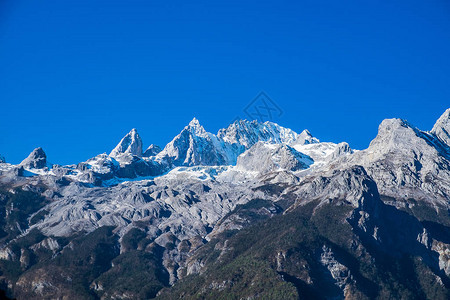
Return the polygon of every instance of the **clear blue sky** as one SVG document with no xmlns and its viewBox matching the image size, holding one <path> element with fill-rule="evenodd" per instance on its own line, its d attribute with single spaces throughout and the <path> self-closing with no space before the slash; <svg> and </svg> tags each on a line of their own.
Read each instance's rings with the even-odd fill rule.
<svg viewBox="0 0 450 300">
<path fill-rule="evenodd" d="M 227 126 L 237 116 L 245 117 L 242 110 L 261 90 L 265 91 L 284 112 L 275 122 L 298 131 L 307 128 L 322 141 L 348 141 L 353 148 L 364 149 L 376 134 L 378 125 L 384 118 L 397 117 L 405 118 L 420 128 L 429 130 L 442 112 L 450 106 L 450 4 L 447 0 L 297 1 L 143 1 L 1 0 L 0 5 L 0 152 L 9 162 L 18 163 L 37 146 L 44 147 L 50 162 L 63 164 L 76 163 L 112 149 L 131 128 L 136 127 L 146 146 L 152 142 L 164 146 L 195 116 L 207 130 L 215 133 L 219 128 Z"/>
</svg>

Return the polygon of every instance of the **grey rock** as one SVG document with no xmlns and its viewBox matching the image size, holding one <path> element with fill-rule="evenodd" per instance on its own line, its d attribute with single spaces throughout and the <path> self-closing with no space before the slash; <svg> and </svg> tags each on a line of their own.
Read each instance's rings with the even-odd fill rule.
<svg viewBox="0 0 450 300">
<path fill-rule="evenodd" d="M 112 151 L 109 156 L 115 157 L 119 156 L 123 154 L 130 154 L 138 156 L 142 156 L 142 141 L 140 137 L 135 128 L 133 128 L 119 143 Z"/>
<path fill-rule="evenodd" d="M 194 119 L 157 155 L 158 158 L 167 160 L 176 166 L 188 166 L 201 165 L 205 166 L 214 165 L 226 165 L 233 161 L 234 153 L 228 151 L 227 146 L 214 135 L 205 131 L 196 118 Z"/>
<path fill-rule="evenodd" d="M 156 155 L 162 151 L 162 150 L 159 146 L 152 144 L 145 150 L 145 151 L 143 155 L 145 157 L 155 156 Z"/>
<path fill-rule="evenodd" d="M 34 149 L 27 158 L 20 163 L 20 166 L 23 166 L 24 168 L 33 169 L 41 169 L 46 167 L 47 165 L 47 158 L 45 153 L 41 147 Z"/>
<path fill-rule="evenodd" d="M 313 162 L 312 158 L 304 154 L 297 151 L 288 145 L 282 144 L 267 144 L 262 142 L 258 142 L 248 150 L 239 156 L 237 160 L 237 167 L 249 171 L 256 171 L 261 173 L 265 173 L 273 171 L 282 170 L 296 171 L 308 168 Z"/>
<path fill-rule="evenodd" d="M 381 194 L 400 200 L 395 205 L 404 206 L 406 200 L 412 198 L 427 203 L 449 207 L 450 183 L 450 163 L 449 148 L 433 135 L 420 130 L 403 120 L 399 119 L 388 119 L 383 121 L 379 127 L 378 135 L 370 144 L 369 148 L 347 157 L 343 157 L 336 165 L 340 166 L 359 165 L 364 166 L 368 173 L 375 181 Z"/>
<path fill-rule="evenodd" d="M 334 151 L 330 154 L 330 158 L 331 160 L 336 159 L 344 155 L 353 153 L 353 151 L 350 147 L 348 143 L 344 142 L 340 143 L 339 143 Z"/>
</svg>

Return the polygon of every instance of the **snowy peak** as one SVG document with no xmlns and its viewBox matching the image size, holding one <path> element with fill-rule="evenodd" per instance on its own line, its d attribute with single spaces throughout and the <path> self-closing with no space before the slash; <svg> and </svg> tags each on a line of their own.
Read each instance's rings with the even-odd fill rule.
<svg viewBox="0 0 450 300">
<path fill-rule="evenodd" d="M 119 156 L 123 154 L 129 154 L 138 156 L 142 156 L 142 141 L 140 137 L 135 128 L 133 128 L 119 143 L 112 151 L 109 156 L 115 157 Z"/>
<path fill-rule="evenodd" d="M 190 122 L 188 125 L 190 127 L 196 127 L 201 126 L 197 118 L 194 117 Z"/>
<path fill-rule="evenodd" d="M 430 131 L 446 144 L 450 146 L 450 108 L 445 111 L 437 121 L 433 127 L 434 128 Z"/>
<path fill-rule="evenodd" d="M 21 166 L 25 168 L 32 169 L 41 169 L 47 166 L 47 158 L 45 153 L 41 147 L 40 147 L 33 150 L 26 159 L 21 162 L 20 165 Z"/>
<path fill-rule="evenodd" d="M 299 135 L 292 130 L 271 122 L 259 123 L 257 121 L 237 120 L 226 128 L 218 131 L 217 137 L 228 143 L 241 145 L 248 149 L 255 144 L 260 141 L 272 143 L 279 143 L 292 144 L 296 142 Z"/>
<path fill-rule="evenodd" d="M 191 133 L 198 136 L 206 136 L 207 134 L 206 130 L 204 128 L 195 117 L 190 121 L 190 122 L 184 129 L 189 131 Z"/>
<path fill-rule="evenodd" d="M 167 159 L 176 166 L 212 165 L 221 165 L 228 164 L 229 160 L 227 154 L 227 150 L 223 143 L 218 140 L 216 136 L 205 131 L 196 118 L 195 118 L 157 155 L 157 158 L 162 159 Z"/>
<path fill-rule="evenodd" d="M 157 156 L 158 159 L 167 159 L 176 166 L 213 165 L 235 164 L 238 156 L 246 150 L 250 148 L 258 142 L 263 142 L 271 144 L 285 144 L 289 145 L 318 143 L 320 141 L 315 138 L 306 130 L 299 135 L 292 130 L 271 122 L 260 123 L 256 121 L 238 120 L 231 124 L 226 128 L 219 130 L 217 135 L 207 132 L 195 117 Z"/>
<path fill-rule="evenodd" d="M 321 142 L 317 138 L 313 137 L 309 130 L 305 129 L 299 134 L 295 143 L 298 144 L 304 145 L 317 143 Z"/>
<path fill-rule="evenodd" d="M 162 150 L 159 146 L 152 144 L 145 150 L 145 151 L 143 155 L 144 157 L 148 157 L 155 156 Z"/>
</svg>

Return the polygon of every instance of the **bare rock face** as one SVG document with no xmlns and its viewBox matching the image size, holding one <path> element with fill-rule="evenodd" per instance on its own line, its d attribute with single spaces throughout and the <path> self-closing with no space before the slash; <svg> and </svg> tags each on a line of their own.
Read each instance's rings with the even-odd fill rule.
<svg viewBox="0 0 450 300">
<path fill-rule="evenodd" d="M 136 129 L 133 128 L 119 143 L 112 151 L 109 156 L 116 157 L 123 154 L 129 154 L 138 156 L 142 156 L 142 141 Z"/>
<path fill-rule="evenodd" d="M 27 158 L 20 163 L 20 166 L 30 169 L 41 169 L 47 166 L 47 158 L 45 153 L 41 147 L 34 149 Z"/>
<path fill-rule="evenodd" d="M 0 154 L 0 163 L 5 163 L 6 161 L 4 157 Z"/>
<path fill-rule="evenodd" d="M 404 120 L 398 119 L 387 119 L 381 123 L 377 137 L 371 142 L 369 148 L 358 152 L 351 156 L 342 158 L 338 165 L 359 165 L 364 166 L 369 175 L 373 177 L 381 194 L 400 200 L 394 205 L 404 205 L 408 199 L 422 200 L 441 205 L 445 207 L 449 206 L 448 199 L 450 192 L 450 149 L 432 134 L 420 130 Z"/>
<path fill-rule="evenodd" d="M 278 144 L 267 144 L 263 142 L 259 142 L 253 146 L 248 150 L 238 157 L 237 163 L 237 167 L 249 171 L 256 171 L 262 173 L 281 170 L 296 171 L 308 168 L 313 162 L 312 158 L 304 154 L 297 151 L 288 145 Z"/>
<path fill-rule="evenodd" d="M 353 152 L 348 143 L 344 142 L 342 142 L 337 145 L 335 150 L 330 154 L 330 160 L 335 159 L 347 154 L 352 154 Z"/>
<path fill-rule="evenodd" d="M 324 245 L 322 248 L 322 252 L 320 256 L 320 262 L 329 272 L 335 283 L 339 288 L 342 292 L 342 296 L 345 297 L 350 285 L 356 284 L 353 278 L 349 269 L 344 265 L 337 260 L 334 256 L 334 254 L 330 248 Z"/>
<path fill-rule="evenodd" d="M 305 177 L 303 181 L 299 185 L 295 187 L 294 192 L 297 196 L 298 204 L 302 205 L 306 202 L 319 200 L 324 203 L 330 200 L 344 200 L 352 205 L 353 207 L 368 210 L 374 210 L 378 202 L 378 192 L 375 183 L 361 166 L 355 166 L 348 169 L 340 170 L 334 170 Z"/>
<path fill-rule="evenodd" d="M 448 108 L 437 121 L 434 126 L 430 133 L 432 133 L 449 146 L 450 146 L 450 108 Z"/>
</svg>

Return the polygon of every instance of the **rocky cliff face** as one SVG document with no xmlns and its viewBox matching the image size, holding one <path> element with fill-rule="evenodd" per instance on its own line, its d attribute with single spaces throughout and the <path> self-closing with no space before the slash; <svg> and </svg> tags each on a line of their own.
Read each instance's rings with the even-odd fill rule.
<svg viewBox="0 0 450 300">
<path fill-rule="evenodd" d="M 365 167 L 368 172 L 375 180 L 381 193 L 396 200 L 396 206 L 405 206 L 412 205 L 408 199 L 420 200 L 420 203 L 428 202 L 430 204 L 444 207 L 448 206 L 448 200 L 450 181 L 449 147 L 432 134 L 420 130 L 403 120 L 397 119 L 391 119 L 382 121 L 377 137 L 371 143 L 369 148 L 344 159 L 338 163 L 359 164 Z"/>
<path fill-rule="evenodd" d="M 306 130 L 299 134 L 273 123 L 237 121 L 216 135 L 208 133 L 195 118 L 162 150 L 151 145 L 143 154 L 142 141 L 135 129 L 127 134 L 110 154 L 101 154 L 85 162 L 68 166 L 49 165 L 40 147 L 19 165 L 0 163 L 0 288 L 20 299 L 40 298 L 51 299 L 71 298 L 86 299 L 132 299 L 196 297 L 211 299 L 222 297 L 296 299 L 300 298 L 397 299 L 448 299 L 450 295 L 450 216 L 450 149 L 447 137 L 448 109 L 430 132 L 420 130 L 404 120 L 391 119 L 381 122 L 378 134 L 367 149 L 354 152 L 347 143 L 336 144 L 318 141 Z"/>
<path fill-rule="evenodd" d="M 20 164 L 20 166 L 31 169 L 41 169 L 46 167 L 47 165 L 47 158 L 45 153 L 41 147 L 34 149 L 27 158 L 23 160 Z"/>
<path fill-rule="evenodd" d="M 116 157 L 125 154 L 129 154 L 138 156 L 142 156 L 142 141 L 136 129 L 132 129 L 119 143 L 111 152 L 110 155 L 112 157 Z"/>
<path fill-rule="evenodd" d="M 181 133 L 177 136 L 158 154 L 158 158 L 170 161 L 173 165 L 178 166 L 212 165 L 229 165 L 234 158 L 235 154 L 227 148 L 227 146 L 214 135 L 207 132 L 205 130 L 200 124 L 197 119 L 194 118 L 181 132 Z"/>
<path fill-rule="evenodd" d="M 297 171 L 307 168 L 314 163 L 313 159 L 308 156 L 297 151 L 288 145 L 282 144 L 268 144 L 263 142 L 259 142 L 254 145 L 247 151 L 238 157 L 236 167 L 244 170 L 258 172 L 262 173 L 273 172 L 280 170 Z"/>
</svg>

